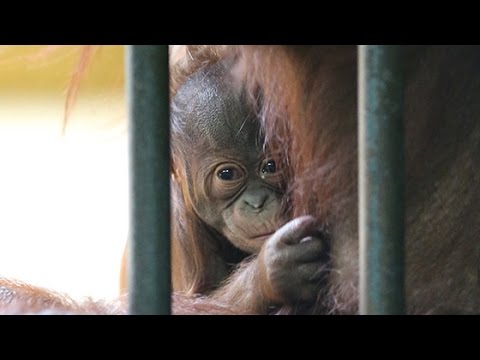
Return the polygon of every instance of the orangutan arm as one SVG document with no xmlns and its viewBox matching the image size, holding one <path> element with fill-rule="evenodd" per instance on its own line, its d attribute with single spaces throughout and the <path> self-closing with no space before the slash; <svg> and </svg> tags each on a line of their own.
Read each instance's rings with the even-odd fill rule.
<svg viewBox="0 0 480 360">
<path fill-rule="evenodd" d="M 325 275 L 325 238 L 318 230 L 318 224 L 312 216 L 304 216 L 292 220 L 274 233 L 267 241 L 257 256 L 244 261 L 222 286 L 212 294 L 212 298 L 228 304 L 234 304 L 240 312 L 250 314 L 267 314 L 272 307 L 311 301 L 316 299 L 321 281 Z"/>
</svg>

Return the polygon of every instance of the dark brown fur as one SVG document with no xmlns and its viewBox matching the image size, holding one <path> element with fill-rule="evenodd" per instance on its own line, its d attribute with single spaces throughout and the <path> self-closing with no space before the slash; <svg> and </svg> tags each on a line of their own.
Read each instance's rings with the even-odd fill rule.
<svg viewBox="0 0 480 360">
<path fill-rule="evenodd" d="M 454 309 L 455 313 L 480 313 L 479 275 L 480 219 L 480 100 L 480 46 L 410 46 L 405 48 L 406 79 L 405 100 L 406 152 L 406 283 L 408 313 L 429 313 L 442 308 Z M 290 194 L 294 215 L 311 214 L 330 226 L 332 237 L 331 252 L 332 266 L 327 295 L 323 300 L 329 313 L 357 313 L 358 307 L 357 157 L 357 55 L 355 46 L 246 46 L 235 50 L 243 60 L 238 72 L 246 77 L 252 90 L 263 88 L 265 98 L 263 118 L 267 136 L 283 150 L 291 170 Z"/>
</svg>

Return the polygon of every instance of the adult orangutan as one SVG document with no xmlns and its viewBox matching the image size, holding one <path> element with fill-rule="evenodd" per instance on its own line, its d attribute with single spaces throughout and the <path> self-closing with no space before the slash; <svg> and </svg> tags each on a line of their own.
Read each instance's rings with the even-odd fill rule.
<svg viewBox="0 0 480 360">
<path fill-rule="evenodd" d="M 480 76 L 480 46 L 404 46 L 404 59 L 406 70 L 405 107 L 406 155 L 406 280 L 407 312 L 411 314 L 442 313 L 480 313 L 480 307 L 480 234 Z M 357 144 L 357 51 L 355 46 L 329 46 L 245 46 L 234 50 L 241 59 L 238 72 L 247 79 L 249 91 L 254 94 L 260 88 L 263 93 L 263 112 L 261 116 L 269 145 L 280 151 L 289 168 L 288 193 L 291 204 L 292 217 L 310 213 L 322 224 L 328 225 L 330 241 L 330 263 L 325 294 L 317 300 L 323 304 L 320 308 L 327 313 L 358 313 Z"/>
</svg>

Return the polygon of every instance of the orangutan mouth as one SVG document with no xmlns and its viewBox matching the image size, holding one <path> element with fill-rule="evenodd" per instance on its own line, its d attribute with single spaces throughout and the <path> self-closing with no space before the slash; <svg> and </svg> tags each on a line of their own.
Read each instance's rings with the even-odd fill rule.
<svg viewBox="0 0 480 360">
<path fill-rule="evenodd" d="M 260 240 L 265 240 L 271 236 L 274 232 L 268 232 L 270 233 L 266 233 L 251 237 L 251 240 L 259 241 Z"/>
</svg>

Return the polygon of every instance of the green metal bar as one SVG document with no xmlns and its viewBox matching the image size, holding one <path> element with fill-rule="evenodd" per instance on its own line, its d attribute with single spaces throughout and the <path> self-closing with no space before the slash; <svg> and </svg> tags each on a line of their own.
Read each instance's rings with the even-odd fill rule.
<svg viewBox="0 0 480 360">
<path fill-rule="evenodd" d="M 168 45 L 158 45 L 156 46 L 127 46 L 126 61 L 127 98 L 129 110 L 129 142 L 130 146 L 131 236 L 129 243 L 129 314 L 171 314 L 170 238 L 170 153 L 169 136 Z"/>
<path fill-rule="evenodd" d="M 402 119 L 403 115 L 403 96 L 404 72 L 401 59 L 401 47 L 393 45 L 359 45 L 359 217 L 360 251 L 360 314 L 403 314 L 405 310 L 404 289 L 404 132 Z"/>
</svg>

